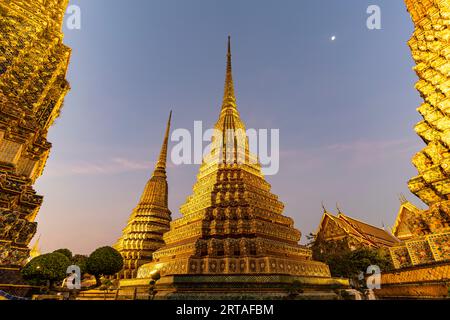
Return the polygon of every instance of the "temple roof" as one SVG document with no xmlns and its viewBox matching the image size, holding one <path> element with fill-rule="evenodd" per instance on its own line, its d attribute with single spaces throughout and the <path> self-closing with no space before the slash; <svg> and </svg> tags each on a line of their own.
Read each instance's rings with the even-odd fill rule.
<svg viewBox="0 0 450 320">
<path fill-rule="evenodd" d="M 338 218 L 345 220 L 355 228 L 359 232 L 364 235 L 370 237 L 373 241 L 374 238 L 388 242 L 395 244 L 399 241 L 394 236 L 387 231 L 383 229 L 374 226 L 358 220 L 347 216 L 343 214 L 338 214 Z"/>
<path fill-rule="evenodd" d="M 392 229 L 392 233 L 401 240 L 407 240 L 413 236 L 408 226 L 407 222 L 410 217 L 418 214 L 421 210 L 414 205 L 410 202 L 405 199 L 401 204 L 398 212 L 396 220 Z"/>
<path fill-rule="evenodd" d="M 350 236 L 367 245 L 376 247 L 391 246 L 396 244 L 400 241 L 387 231 L 348 216 L 342 213 L 340 213 L 336 216 L 328 212 L 325 212 L 322 218 L 317 234 L 321 234 L 325 240 L 332 240 L 326 229 L 329 226 L 328 221 L 333 221 L 335 226 L 336 226 L 344 232 L 338 233 L 334 232 L 340 239 L 346 236 Z"/>
</svg>

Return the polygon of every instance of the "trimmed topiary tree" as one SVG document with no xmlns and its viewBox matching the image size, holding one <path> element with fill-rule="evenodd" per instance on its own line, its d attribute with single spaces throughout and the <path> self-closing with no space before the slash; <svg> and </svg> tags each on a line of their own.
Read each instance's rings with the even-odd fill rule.
<svg viewBox="0 0 450 320">
<path fill-rule="evenodd" d="M 72 259 L 72 254 L 71 250 L 70 250 L 66 248 L 63 248 L 53 251 L 55 253 L 60 253 L 64 255 L 70 260 Z"/>
<path fill-rule="evenodd" d="M 359 276 L 361 271 L 365 274 L 368 266 L 373 265 L 379 266 L 382 272 L 388 272 L 393 270 L 392 262 L 388 250 L 384 248 L 372 248 L 362 246 L 353 250 L 352 251 L 346 239 L 340 240 L 326 241 L 322 239 L 316 239 L 316 237 L 312 234 L 307 237 L 310 241 L 308 245 L 312 251 L 314 260 L 324 262 L 329 266 L 332 276 L 352 279 L 354 283 L 359 285 Z"/>
<path fill-rule="evenodd" d="M 123 267 L 123 259 L 121 255 L 118 251 L 111 247 L 106 246 L 97 249 L 89 256 L 86 262 L 86 271 L 91 275 L 95 276 L 97 286 L 101 285 L 100 277 L 103 276 L 113 275 L 120 271 Z"/>
<path fill-rule="evenodd" d="M 77 254 L 72 257 L 72 264 L 75 265 L 79 266 L 80 268 L 81 275 L 85 274 L 87 271 L 87 270 L 86 266 L 88 257 L 84 255 Z"/>
<path fill-rule="evenodd" d="M 53 287 L 55 282 L 63 280 L 66 276 L 66 272 L 68 267 L 70 266 L 71 262 L 63 253 L 55 252 L 41 255 L 34 258 L 24 266 L 24 267 L 21 271 L 23 278 L 35 284 L 40 284 L 47 283 L 48 287 L 51 288 Z"/>
</svg>

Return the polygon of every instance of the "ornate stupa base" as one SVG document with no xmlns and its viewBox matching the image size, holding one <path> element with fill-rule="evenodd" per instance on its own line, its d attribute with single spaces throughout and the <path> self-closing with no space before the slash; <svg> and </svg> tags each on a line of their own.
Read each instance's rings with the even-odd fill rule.
<svg viewBox="0 0 450 320">
<path fill-rule="evenodd" d="M 175 259 L 169 263 L 162 263 L 154 262 L 142 266 L 139 270 L 137 279 L 120 281 L 120 297 L 126 299 L 148 299 L 150 294 L 150 282 L 161 277 L 154 288 L 155 299 L 185 300 L 240 299 L 337 299 L 336 290 L 349 288 L 348 280 L 332 278 L 328 266 L 320 262 L 304 259 L 288 259 L 269 257 L 212 258 L 190 258 L 188 263 L 182 259 Z"/>
<path fill-rule="evenodd" d="M 22 286 L 26 286 L 26 282 L 22 278 L 20 272 L 21 267 L 25 264 L 29 256 L 30 249 L 24 245 L 14 245 L 9 241 L 0 240 L 0 289 L 9 293 L 15 293 L 19 296 L 22 290 L 17 291 L 16 289 Z"/>
<path fill-rule="evenodd" d="M 0 290 L 2 286 L 3 286 L 22 283 L 23 281 L 20 274 L 20 268 L 15 266 L 0 266 Z"/>
<path fill-rule="evenodd" d="M 264 274 L 259 275 L 249 274 L 245 275 L 175 275 L 163 277 L 157 282 L 154 299 L 167 300 L 265 300 L 298 299 L 330 300 L 338 298 L 337 290 L 349 288 L 348 280 L 323 277 Z M 125 299 L 148 299 L 150 295 L 150 279 L 135 279 L 133 280 L 122 280 L 120 284 L 121 288 L 119 297 Z"/>
<path fill-rule="evenodd" d="M 0 266 L 0 290 L 12 295 L 21 297 L 30 296 L 30 294 L 38 289 L 38 287 L 32 286 L 27 283 L 22 277 L 20 272 L 20 268 L 15 266 Z"/>
</svg>

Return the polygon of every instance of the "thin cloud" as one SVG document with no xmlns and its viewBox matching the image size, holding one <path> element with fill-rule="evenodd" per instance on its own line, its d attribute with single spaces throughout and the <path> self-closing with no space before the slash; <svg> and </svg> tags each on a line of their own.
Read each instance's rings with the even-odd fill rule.
<svg viewBox="0 0 450 320">
<path fill-rule="evenodd" d="M 112 158 L 112 159 L 103 161 L 91 162 L 86 161 L 61 165 L 49 166 L 46 170 L 46 176 L 55 176 L 59 177 L 63 176 L 84 175 L 106 175 L 117 174 L 127 172 L 149 170 L 152 168 L 151 162 L 137 161 L 131 159 L 121 158 Z"/>
<path fill-rule="evenodd" d="M 317 148 L 284 150 L 280 151 L 281 160 L 288 163 L 294 160 L 296 164 L 301 163 L 302 167 L 308 170 L 323 166 L 325 162 L 339 160 L 345 161 L 349 166 L 367 166 L 376 164 L 380 164 L 385 161 L 394 157 L 412 157 L 420 148 L 420 142 L 405 139 L 391 140 L 364 140 L 363 139 L 348 142 L 322 146 Z"/>
</svg>

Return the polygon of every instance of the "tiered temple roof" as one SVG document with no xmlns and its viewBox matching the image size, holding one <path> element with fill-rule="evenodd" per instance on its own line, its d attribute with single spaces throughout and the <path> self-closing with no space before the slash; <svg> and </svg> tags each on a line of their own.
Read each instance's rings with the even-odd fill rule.
<svg viewBox="0 0 450 320">
<path fill-rule="evenodd" d="M 411 239 L 414 236 L 411 230 L 409 225 L 414 218 L 420 214 L 421 210 L 414 205 L 403 197 L 401 200 L 401 204 L 398 212 L 396 220 L 392 229 L 392 233 L 400 240 L 403 241 Z"/>
<path fill-rule="evenodd" d="M 341 240 L 348 240 L 352 249 L 362 246 L 366 246 L 376 248 L 389 247 L 399 243 L 398 239 L 386 230 L 379 228 L 348 216 L 340 212 L 336 216 L 326 211 L 325 211 L 317 232 L 316 237 L 326 241 Z"/>
</svg>

